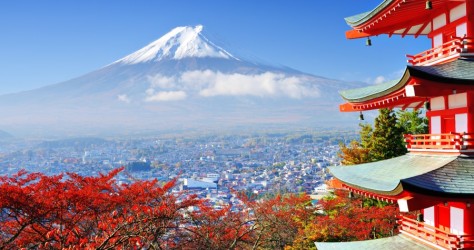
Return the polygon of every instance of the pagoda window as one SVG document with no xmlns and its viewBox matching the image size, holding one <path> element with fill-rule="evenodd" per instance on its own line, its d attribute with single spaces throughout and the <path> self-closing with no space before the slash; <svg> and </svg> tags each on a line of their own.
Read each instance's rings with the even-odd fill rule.
<svg viewBox="0 0 474 250">
<path fill-rule="evenodd" d="M 425 224 L 429 225 L 434 227 L 435 225 L 435 207 L 431 207 L 423 209 L 423 217 Z"/>
<path fill-rule="evenodd" d="M 441 132 L 441 117 L 439 116 L 432 116 L 430 122 L 430 128 L 431 134 L 440 134 Z M 435 139 L 434 137 L 433 139 Z"/>
<path fill-rule="evenodd" d="M 467 93 L 462 93 L 458 94 L 450 95 L 448 97 L 448 103 L 449 109 L 460 108 L 467 107 Z"/>
<path fill-rule="evenodd" d="M 467 116 L 468 117 L 466 113 L 462 114 L 456 114 L 455 117 L 455 132 L 459 133 L 463 133 L 468 131 L 467 120 L 468 120 Z"/>
<path fill-rule="evenodd" d="M 438 16 L 433 19 L 433 30 L 436 30 L 446 25 L 446 14 L 442 14 Z"/>
<path fill-rule="evenodd" d="M 466 16 L 466 3 L 464 3 L 450 10 L 450 22 L 452 22 L 457 20 L 461 18 Z"/>
<path fill-rule="evenodd" d="M 436 34 L 433 38 L 433 48 L 441 46 L 443 43 L 443 34 L 438 34 L 437 36 Z"/>
<path fill-rule="evenodd" d="M 430 102 L 431 110 L 433 111 L 440 110 L 444 110 L 445 108 L 445 98 L 442 96 L 439 97 L 431 98 Z"/>
<path fill-rule="evenodd" d="M 457 26 L 456 27 L 456 36 L 459 37 L 464 37 L 467 33 L 467 24 L 465 23 L 463 23 Z"/>
<path fill-rule="evenodd" d="M 463 234 L 464 232 L 464 210 L 460 208 L 452 207 L 450 207 L 450 232 L 456 234 Z"/>
</svg>

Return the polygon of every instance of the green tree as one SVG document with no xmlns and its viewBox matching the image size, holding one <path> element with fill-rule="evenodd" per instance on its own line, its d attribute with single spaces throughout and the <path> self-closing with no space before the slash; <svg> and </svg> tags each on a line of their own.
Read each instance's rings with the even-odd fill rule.
<svg viewBox="0 0 474 250">
<path fill-rule="evenodd" d="M 359 133 L 360 134 L 361 146 L 362 147 L 366 149 L 368 149 L 372 148 L 373 144 L 372 138 L 373 136 L 373 129 L 371 125 L 367 123 L 363 124 L 359 124 L 359 125 L 361 129 Z"/>
<path fill-rule="evenodd" d="M 379 115 L 376 117 L 373 128 L 370 124 L 360 124 L 360 142 L 356 141 L 352 141 L 349 146 L 342 144 L 340 146 L 341 150 L 339 154 L 344 165 L 350 165 L 376 161 L 387 159 L 402 155 L 406 153 L 406 148 L 404 144 L 403 135 L 404 131 L 400 125 L 398 125 L 397 117 L 393 110 L 387 109 L 379 109 Z"/>
<path fill-rule="evenodd" d="M 410 111 L 404 110 L 399 110 L 395 113 L 397 114 L 398 122 L 398 126 L 402 129 L 403 133 L 408 134 L 424 134 L 428 133 L 428 119 L 425 117 L 421 116 L 421 110 L 414 110 Z"/>
<path fill-rule="evenodd" d="M 378 117 L 375 118 L 374 129 L 371 136 L 369 152 L 371 161 L 377 161 L 391 158 L 402 155 L 406 153 L 406 148 L 404 144 L 403 135 L 403 131 L 397 123 L 397 119 L 396 115 L 394 111 L 390 109 L 380 109 Z"/>
</svg>

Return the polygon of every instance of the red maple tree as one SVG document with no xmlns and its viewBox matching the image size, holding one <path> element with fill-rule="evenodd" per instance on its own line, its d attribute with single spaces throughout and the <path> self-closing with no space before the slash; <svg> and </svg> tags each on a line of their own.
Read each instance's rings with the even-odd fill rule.
<svg viewBox="0 0 474 250">
<path fill-rule="evenodd" d="M 343 241 L 367 239 L 390 235 L 394 230 L 396 209 L 392 206 L 367 206 L 367 201 L 361 198 L 349 200 L 343 191 L 336 191 L 335 195 L 320 201 L 319 206 L 312 206 L 309 195 L 278 195 L 272 198 L 255 200 L 242 195 L 237 196 L 241 202 L 215 209 L 207 201 L 182 192 L 174 192 L 175 180 L 162 185 L 155 180 L 151 181 L 138 180 L 126 185 L 118 185 L 114 178 L 124 169 L 117 169 L 108 173 L 93 177 L 86 177 L 71 173 L 49 176 L 39 173 L 28 173 L 21 171 L 10 177 L 0 177 L 0 249 L 132 249 L 136 248 L 157 249 L 304 249 L 314 246 L 313 241 Z"/>
<path fill-rule="evenodd" d="M 314 242 L 333 242 L 363 240 L 379 238 L 390 236 L 397 233 L 396 224 L 398 209 L 396 205 L 392 204 L 388 204 L 360 196 L 355 198 L 349 198 L 348 191 L 344 190 L 335 190 L 334 195 L 331 195 L 319 201 L 316 216 L 299 231 L 298 236 L 289 249 L 305 249 L 314 248 Z"/>
<path fill-rule="evenodd" d="M 107 174 L 96 177 L 83 177 L 73 173 L 69 173 L 65 175 L 47 176 L 39 173 L 27 174 L 23 171 L 11 177 L 0 177 L 0 233 L 0 249 L 20 248 L 57 249 L 69 248 L 110 249 L 128 249 L 139 246 L 150 248 L 159 248 L 173 243 L 174 232 L 178 229 L 183 217 L 184 211 L 191 206 L 199 204 L 199 200 L 194 196 L 185 196 L 181 194 L 174 194 L 169 191 L 176 184 L 172 181 L 162 186 L 156 181 L 137 181 L 128 185 L 117 185 L 114 178 L 122 169 L 117 169 Z"/>
</svg>

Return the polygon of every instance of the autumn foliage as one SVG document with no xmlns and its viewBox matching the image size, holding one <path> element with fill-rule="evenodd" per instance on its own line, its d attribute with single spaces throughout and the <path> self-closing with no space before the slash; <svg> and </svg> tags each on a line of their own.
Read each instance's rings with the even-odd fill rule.
<svg viewBox="0 0 474 250">
<path fill-rule="evenodd" d="M 341 242 L 381 238 L 397 234 L 396 219 L 398 212 L 398 208 L 394 205 L 389 205 L 379 201 L 362 197 L 349 198 L 347 191 L 340 190 L 336 190 L 334 196 L 329 196 L 319 202 L 319 211 L 312 221 L 301 228 L 297 238 L 289 249 L 303 249 L 314 248 L 314 242 Z"/>
<path fill-rule="evenodd" d="M 150 248 L 156 248 L 173 243 L 173 232 L 181 222 L 180 220 L 185 209 L 200 202 L 194 197 L 182 197 L 173 195 L 169 192 L 174 183 L 170 182 L 162 187 L 155 181 L 138 181 L 128 185 L 117 185 L 113 179 L 121 169 L 96 177 L 84 177 L 71 173 L 66 175 L 48 176 L 39 173 L 31 174 L 21 172 L 12 177 L 1 177 L 0 196 L 0 249 L 24 248 L 53 249 L 73 248 L 78 249 L 128 249 L 142 246 Z"/>
<path fill-rule="evenodd" d="M 156 181 L 138 181 L 125 185 L 118 185 L 113 178 L 123 169 L 118 169 L 107 174 L 94 177 L 84 177 L 70 172 L 64 175 L 48 176 L 38 173 L 27 173 L 22 171 L 11 177 L 0 177 L 0 249 L 181 249 L 306 249 L 314 247 L 314 241 L 342 241 L 367 239 L 390 235 L 394 230 L 396 209 L 392 206 L 379 206 L 367 204 L 367 200 L 360 198 L 349 200 L 346 193 L 339 191 L 323 200 L 316 206 L 312 205 L 308 195 L 278 195 L 272 198 L 259 200 L 239 194 L 241 203 L 230 205 L 217 209 L 209 205 L 206 200 L 181 192 L 172 192 L 175 180 L 162 185 Z"/>
</svg>

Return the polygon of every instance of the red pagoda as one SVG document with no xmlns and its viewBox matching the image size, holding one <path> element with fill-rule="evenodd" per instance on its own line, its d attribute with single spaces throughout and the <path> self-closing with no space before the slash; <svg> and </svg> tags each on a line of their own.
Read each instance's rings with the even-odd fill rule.
<svg viewBox="0 0 474 250">
<path fill-rule="evenodd" d="M 474 0 L 385 0 L 371 11 L 346 18 L 346 22 L 353 28 L 345 33 L 348 39 L 365 38 L 370 46 L 370 37 L 386 34 L 390 37 L 396 35 L 402 36 L 427 36 L 432 42 L 431 48 L 416 55 L 408 55 L 408 64 L 401 79 L 354 90 L 341 91 L 341 95 L 346 102 L 340 105 L 340 112 L 359 112 L 383 108 L 416 109 L 425 108 L 429 124 L 429 134 L 415 135 L 405 135 L 409 153 L 402 156 L 381 161 L 350 166 L 340 166 L 329 169 L 335 177 L 346 188 L 355 193 L 398 204 L 401 214 L 398 225 L 399 235 L 384 239 L 345 243 L 315 243 L 319 249 L 474 249 L 474 41 Z M 418 219 L 411 219 L 403 215 L 407 212 L 419 213 Z"/>
</svg>

